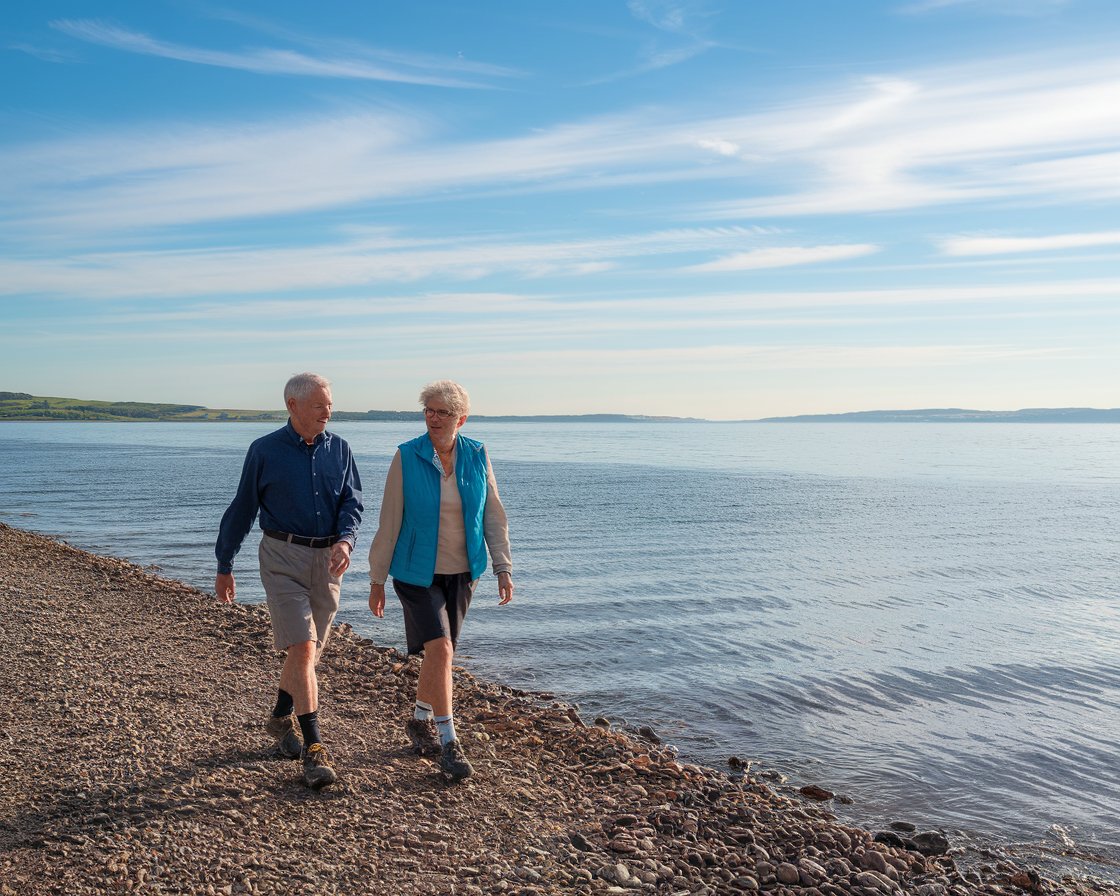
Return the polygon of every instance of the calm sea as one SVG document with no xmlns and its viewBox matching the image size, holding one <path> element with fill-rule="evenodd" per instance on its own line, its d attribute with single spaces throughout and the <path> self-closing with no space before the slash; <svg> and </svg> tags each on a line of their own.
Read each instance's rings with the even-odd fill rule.
<svg viewBox="0 0 1120 896">
<path fill-rule="evenodd" d="M 498 609 L 494 578 L 482 582 L 460 647 L 471 670 L 519 687 L 551 691 L 621 724 L 650 725 L 689 760 L 719 765 L 733 754 L 789 776 L 791 786 L 816 782 L 853 799 L 843 816 L 872 827 L 896 819 L 945 830 L 980 850 L 990 847 L 1056 868 L 1120 879 L 1120 547 L 1120 427 L 1071 425 L 545 424 L 470 422 L 466 432 L 487 442 L 510 518 L 518 589 L 514 605 Z M 77 546 L 161 567 L 162 573 L 210 590 L 217 523 L 233 493 L 247 444 L 272 424 L 8 423 L 0 425 L 0 520 L 61 537 Z M 343 423 L 331 428 L 352 442 L 365 485 L 367 518 L 339 617 L 382 644 L 403 647 L 403 626 L 392 602 L 382 622 L 368 614 L 365 552 L 375 527 L 384 475 L 396 444 L 422 431 L 417 424 Z M 253 539 L 238 561 L 240 596 L 260 600 Z"/>
</svg>

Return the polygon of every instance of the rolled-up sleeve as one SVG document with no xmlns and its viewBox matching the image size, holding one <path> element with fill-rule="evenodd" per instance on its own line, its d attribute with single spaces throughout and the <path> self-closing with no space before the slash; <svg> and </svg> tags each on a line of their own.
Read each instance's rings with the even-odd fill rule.
<svg viewBox="0 0 1120 896">
<path fill-rule="evenodd" d="M 384 584 L 388 577 L 393 555 L 402 524 L 404 501 L 402 463 L 399 449 L 395 454 L 388 470 L 380 512 L 378 529 L 371 543 L 369 554 L 370 580 L 375 584 Z"/>
</svg>

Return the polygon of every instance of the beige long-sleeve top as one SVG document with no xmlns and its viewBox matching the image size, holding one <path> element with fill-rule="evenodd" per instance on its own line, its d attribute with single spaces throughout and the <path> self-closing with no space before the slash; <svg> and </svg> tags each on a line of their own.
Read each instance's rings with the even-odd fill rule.
<svg viewBox="0 0 1120 896">
<path fill-rule="evenodd" d="M 404 494 L 401 456 L 399 448 L 392 461 L 387 475 L 377 531 L 369 550 L 370 579 L 373 584 L 385 584 L 403 519 Z M 441 476 L 441 493 L 438 540 L 435 573 L 452 574 L 467 571 L 469 566 L 466 550 L 466 533 L 456 475 Z M 484 537 L 490 554 L 494 573 L 513 572 L 506 512 L 500 498 L 493 471 L 487 455 L 487 492 L 483 522 Z M 451 467 L 455 469 L 457 447 L 451 458 Z"/>
</svg>

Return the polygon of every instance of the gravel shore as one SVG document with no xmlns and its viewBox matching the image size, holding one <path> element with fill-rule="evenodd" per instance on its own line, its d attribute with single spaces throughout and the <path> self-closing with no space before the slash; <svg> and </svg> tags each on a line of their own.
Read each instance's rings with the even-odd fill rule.
<svg viewBox="0 0 1120 896">
<path fill-rule="evenodd" d="M 782 796 L 756 780 L 681 763 L 655 743 L 582 721 L 574 708 L 547 695 L 521 692 L 456 671 L 456 725 L 477 774 L 457 786 L 445 782 L 432 762 L 409 754 L 402 721 L 409 716 L 417 664 L 340 626 L 325 651 L 320 676 L 320 717 L 340 782 L 318 793 L 300 784 L 300 764 L 278 758 L 261 728 L 274 697 L 279 664 L 264 607 L 218 604 L 212 596 L 120 560 L 94 555 L 0 523 L 0 604 L 9 627 L 0 643 L 7 698 L 0 707 L 0 894 L 200 893 L 435 894 L 745 893 L 806 894 L 1120 894 L 1120 889 L 1088 880 L 1051 881 L 1008 863 L 962 873 L 937 837 L 901 832 L 893 843 L 835 820 L 821 803 Z"/>
</svg>

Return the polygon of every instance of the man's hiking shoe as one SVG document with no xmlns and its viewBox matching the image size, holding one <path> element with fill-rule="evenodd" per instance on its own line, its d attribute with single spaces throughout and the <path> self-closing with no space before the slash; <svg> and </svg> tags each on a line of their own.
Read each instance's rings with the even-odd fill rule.
<svg viewBox="0 0 1120 896">
<path fill-rule="evenodd" d="M 442 772 L 450 777 L 453 782 L 457 782 L 470 776 L 473 772 L 473 768 L 465 756 L 457 738 L 443 745 L 439 764 Z"/>
<path fill-rule="evenodd" d="M 406 725 L 406 731 L 411 742 L 414 753 L 421 756 L 440 756 L 442 749 L 435 724 L 432 720 L 419 720 L 414 718 L 409 720 Z"/>
<path fill-rule="evenodd" d="M 315 743 L 304 751 L 303 760 L 303 779 L 306 785 L 314 789 L 318 789 L 336 782 L 337 775 L 327 762 L 328 756 L 326 748 L 320 743 Z"/>
<path fill-rule="evenodd" d="M 298 726 L 295 722 L 294 715 L 290 715 L 277 717 L 271 716 L 265 726 L 266 733 L 276 739 L 278 752 L 284 757 L 290 759 L 299 759 L 302 753 L 303 745 Z"/>
</svg>

